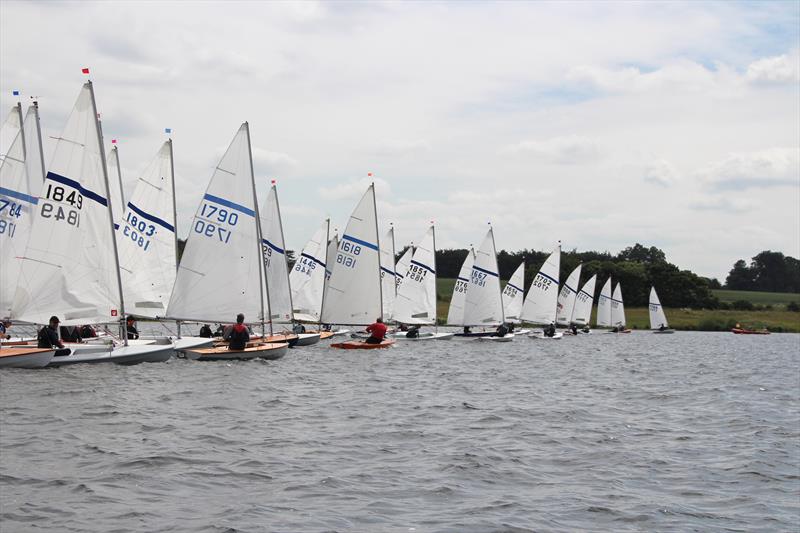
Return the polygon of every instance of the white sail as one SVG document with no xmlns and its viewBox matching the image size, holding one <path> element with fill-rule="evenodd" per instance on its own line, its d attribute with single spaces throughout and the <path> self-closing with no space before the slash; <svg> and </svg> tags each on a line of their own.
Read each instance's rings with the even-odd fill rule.
<svg viewBox="0 0 800 533">
<path fill-rule="evenodd" d="M 611 296 L 612 294 L 611 289 L 612 281 L 610 277 L 603 286 L 598 299 L 596 322 L 597 326 L 604 327 L 612 327 L 611 302 Z"/>
<path fill-rule="evenodd" d="M 0 128 L 0 158 L 4 158 L 10 151 L 12 145 L 23 125 L 21 113 L 21 104 L 15 104 L 11 109 L 5 120 Z"/>
<path fill-rule="evenodd" d="M 274 183 L 269 192 L 263 207 L 259 212 L 261 223 L 262 246 L 269 299 L 270 318 L 273 322 L 282 323 L 292 323 L 292 304 L 288 261 L 286 255 L 284 237 L 276 186 Z"/>
<path fill-rule="evenodd" d="M 321 322 L 322 309 L 328 294 L 328 289 L 333 267 L 333 263 L 335 263 L 338 251 L 339 243 L 339 237 L 335 230 L 334 235 L 328 243 L 326 251 L 325 268 L 325 275 L 323 291 L 323 296 L 320 308 L 320 320 Z"/>
<path fill-rule="evenodd" d="M 654 287 L 651 287 L 649 299 L 649 309 L 650 329 L 658 329 L 662 327 L 668 328 L 668 323 L 664 311 Z"/>
<path fill-rule="evenodd" d="M 611 300 L 611 326 L 624 326 L 626 323 L 622 293 L 621 288 L 621 284 L 618 282 L 613 292 L 613 296 Z"/>
<path fill-rule="evenodd" d="M 525 265 L 524 260 L 515 271 L 506 285 L 502 293 L 504 305 L 504 313 L 506 322 L 517 324 L 521 322 L 520 317 L 522 310 L 524 295 L 524 277 Z"/>
<path fill-rule="evenodd" d="M 559 292 L 557 303 L 557 313 L 556 322 L 560 325 L 569 325 L 571 321 L 578 291 L 582 264 L 579 264 L 570 274 Z"/>
<path fill-rule="evenodd" d="M 559 282 L 559 276 L 561 245 L 559 244 L 546 260 L 532 282 L 524 302 L 522 313 L 522 319 L 526 322 L 537 324 L 549 324 L 555 322 Z"/>
<path fill-rule="evenodd" d="M 462 265 L 455 283 L 448 312 L 447 324 L 454 325 L 464 325 L 464 307 L 467 290 L 475 258 L 475 250 L 471 247 L 468 251 L 467 255 Z"/>
<path fill-rule="evenodd" d="M 51 315 L 59 316 L 63 325 L 117 321 L 123 311 L 112 222 L 108 205 L 109 191 L 92 84 L 88 81 L 83 87 L 61 135 L 57 140 L 52 161 L 37 203 L 31 235 L 23 257 L 20 278 L 13 306 L 16 319 L 42 324 L 47 323 Z"/>
<path fill-rule="evenodd" d="M 293 314 L 295 320 L 314 322 L 318 322 L 320 317 L 323 293 L 326 276 L 326 249 L 328 240 L 329 220 L 326 220 L 304 247 L 290 274 L 290 286 L 292 290 Z"/>
<path fill-rule="evenodd" d="M 323 305 L 322 322 L 330 324 L 361 325 L 371 324 L 376 318 L 382 316 L 382 306 L 380 272 L 379 243 L 375 202 L 374 185 L 370 186 L 353 212 L 342 236 L 336 256 Z"/>
<path fill-rule="evenodd" d="M 201 202 L 192 221 L 167 311 L 168 317 L 209 322 L 233 322 L 238 313 L 244 313 L 246 321 L 264 320 L 262 313 L 269 312 L 263 298 L 263 263 L 257 228 L 255 193 L 254 189 L 248 124 L 244 123 L 239 129 L 214 172 Z"/>
<path fill-rule="evenodd" d="M 589 324 L 591 316 L 592 309 L 597 276 L 593 275 L 582 287 L 576 296 L 575 304 L 571 321 L 573 323 L 581 325 Z"/>
<path fill-rule="evenodd" d="M 394 228 L 391 226 L 385 237 L 381 242 L 380 256 L 381 270 L 382 298 L 383 316 L 388 318 L 392 316 L 397 290 L 395 267 L 395 259 Z"/>
<path fill-rule="evenodd" d="M 463 325 L 472 326 L 483 326 L 498 325 L 504 322 L 503 308 L 495 245 L 492 228 L 490 228 L 483 242 L 477 251 L 472 268 L 465 299 Z"/>
<path fill-rule="evenodd" d="M 42 142 L 38 111 L 38 105 L 34 103 L 29 106 L 25 117 L 23 129 L 25 145 L 25 163 L 27 171 L 27 178 L 30 184 L 30 190 L 37 194 L 42 188 L 45 177 L 45 173 Z"/>
<path fill-rule="evenodd" d="M 121 170 L 119 161 L 118 148 L 114 145 L 107 155 L 107 160 L 109 184 L 111 195 L 112 210 L 115 221 L 115 228 L 119 228 L 119 222 L 125 210 L 126 203 L 122 186 Z"/>
<path fill-rule="evenodd" d="M 413 245 L 409 245 L 401 257 L 397 262 L 395 267 L 396 279 L 396 289 L 398 291 L 409 269 L 414 250 Z"/>
<path fill-rule="evenodd" d="M 166 141 L 138 179 L 131 197 L 118 221 L 117 235 L 120 269 L 128 314 L 152 318 L 165 316 L 170 296 L 176 277 L 176 248 L 172 146 L 171 141 Z"/>
<path fill-rule="evenodd" d="M 397 297 L 392 315 L 393 319 L 402 324 L 423 324 L 434 325 L 436 321 L 436 274 L 435 251 L 435 229 L 431 226 L 417 247 L 410 262 L 410 266 L 398 291 Z"/>
</svg>

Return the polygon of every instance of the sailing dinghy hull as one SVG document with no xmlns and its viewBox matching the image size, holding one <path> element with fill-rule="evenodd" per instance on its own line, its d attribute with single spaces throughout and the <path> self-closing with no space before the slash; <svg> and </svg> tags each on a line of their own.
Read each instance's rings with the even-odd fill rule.
<svg viewBox="0 0 800 533">
<path fill-rule="evenodd" d="M 667 329 L 663 330 L 653 330 L 653 333 L 658 334 L 671 334 L 675 333 L 675 330 L 673 329 Z"/>
<path fill-rule="evenodd" d="M 282 358 L 287 352 L 289 347 L 288 343 L 283 342 L 281 343 L 271 343 L 259 344 L 248 346 L 243 350 L 231 350 L 224 346 L 220 346 L 208 348 L 197 348 L 185 350 L 186 357 L 193 360 L 204 361 L 231 360 L 246 360 L 258 358 L 273 360 Z"/>
<path fill-rule="evenodd" d="M 730 331 L 735 334 L 756 335 L 768 335 L 771 333 L 768 331 L 763 331 L 749 330 L 738 328 L 734 328 Z"/>
<path fill-rule="evenodd" d="M 510 333 L 501 337 L 497 336 L 489 336 L 477 337 L 476 340 L 479 341 L 503 342 L 512 342 L 516 334 Z"/>
<path fill-rule="evenodd" d="M 320 341 L 321 337 L 321 333 L 302 333 L 298 335 L 298 339 L 295 346 L 299 347 L 304 346 L 308 346 L 316 344 Z"/>
<path fill-rule="evenodd" d="M 438 332 L 436 333 L 422 333 L 417 337 L 411 337 L 413 338 L 406 337 L 406 332 L 399 332 L 392 335 L 395 340 L 404 341 L 415 341 L 438 340 L 449 340 L 453 338 L 455 334 L 451 333 Z"/>
<path fill-rule="evenodd" d="M 559 332 L 555 333 L 552 337 L 547 336 L 542 332 L 537 332 L 528 335 L 528 338 L 534 339 L 547 340 L 558 340 L 563 338 L 564 332 Z"/>
<path fill-rule="evenodd" d="M 331 344 L 331 348 L 346 349 L 380 349 L 387 348 L 396 343 L 393 339 L 384 339 L 381 343 L 375 344 L 369 344 L 363 341 L 354 340 Z"/>
<path fill-rule="evenodd" d="M 0 350 L 0 368 L 24 368 L 28 369 L 45 367 L 52 360 L 55 350 L 49 349 L 27 348 L 4 348 Z"/>
<path fill-rule="evenodd" d="M 155 345 L 125 346 L 111 350 L 100 346 L 94 347 L 101 349 L 98 351 L 88 347 L 65 348 L 64 350 L 57 350 L 52 360 L 48 366 L 63 366 L 84 363 L 92 364 L 101 363 L 112 363 L 128 365 L 150 362 L 164 362 L 170 359 L 174 354 L 174 349 L 171 345 Z"/>
</svg>

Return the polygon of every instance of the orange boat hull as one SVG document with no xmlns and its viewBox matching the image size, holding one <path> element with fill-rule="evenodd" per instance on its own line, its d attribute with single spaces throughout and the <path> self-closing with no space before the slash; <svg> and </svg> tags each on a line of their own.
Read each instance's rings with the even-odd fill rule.
<svg viewBox="0 0 800 533">
<path fill-rule="evenodd" d="M 391 339 L 384 339 L 380 344 L 369 344 L 363 341 L 353 340 L 340 343 L 335 343 L 331 344 L 331 348 L 348 349 L 377 349 L 388 348 L 396 342 Z"/>
</svg>

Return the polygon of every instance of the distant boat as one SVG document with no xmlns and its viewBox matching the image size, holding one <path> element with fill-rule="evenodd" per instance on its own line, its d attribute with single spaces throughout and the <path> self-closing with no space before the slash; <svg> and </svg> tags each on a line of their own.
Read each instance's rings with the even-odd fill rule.
<svg viewBox="0 0 800 533">
<path fill-rule="evenodd" d="M 611 300 L 612 300 L 612 280 L 610 276 L 606 281 L 601 290 L 598 300 L 597 306 L 596 325 L 599 327 L 606 327 L 610 328 L 612 325 Z"/>
<path fill-rule="evenodd" d="M 506 322 L 516 324 L 521 323 L 520 315 L 521 315 L 524 297 L 524 280 L 525 262 L 523 261 L 514 272 L 504 288 L 502 294 L 504 309 L 504 313 Z"/>
<path fill-rule="evenodd" d="M 649 312 L 650 328 L 655 333 L 669 334 L 674 333 L 674 329 L 670 329 L 664 311 L 654 287 L 651 287 L 649 299 Z"/>
<path fill-rule="evenodd" d="M 626 320 L 623 300 L 621 288 L 621 283 L 617 283 L 616 287 L 615 287 L 611 301 L 611 320 L 613 328 L 612 333 L 629 333 L 632 331 L 626 328 Z"/>
<path fill-rule="evenodd" d="M 329 227 L 329 221 L 327 218 L 304 247 L 290 274 L 290 285 L 292 289 L 293 314 L 294 320 L 309 322 L 319 322 L 326 276 L 327 255 Z"/>
<path fill-rule="evenodd" d="M 463 322 L 464 326 L 496 327 L 505 323 L 505 317 L 503 311 L 503 305 L 493 228 L 490 227 L 482 243 L 476 252 L 466 290 L 463 315 Z M 501 337 L 490 334 L 481 335 L 481 337 L 491 337 L 492 340 L 513 338 L 514 333 L 509 333 Z"/>
<path fill-rule="evenodd" d="M 593 275 L 582 287 L 576 296 L 571 322 L 577 325 L 588 326 L 590 322 L 597 276 Z"/>
<path fill-rule="evenodd" d="M 392 311 L 394 307 L 397 294 L 397 276 L 395 270 L 395 249 L 394 228 L 392 225 L 381 242 L 380 257 L 380 267 L 382 304 L 383 314 L 384 318 L 392 318 Z"/>
<path fill-rule="evenodd" d="M 558 296 L 557 305 L 556 325 L 568 326 L 573 323 L 573 318 L 578 292 L 580 276 L 583 264 L 579 264 L 570 274 L 564 283 Z"/>
<path fill-rule="evenodd" d="M 739 327 L 731 330 L 733 334 L 748 335 L 768 335 L 772 333 L 765 329 L 761 330 L 752 330 Z"/>
<path fill-rule="evenodd" d="M 559 280 L 561 245 L 560 242 L 556 248 L 548 257 L 533 280 L 526 296 L 522 311 L 522 321 L 542 325 L 555 325 L 559 290 Z M 545 335 L 543 330 L 528 334 L 530 338 L 551 339 L 560 339 L 564 334 L 559 332 L 551 337 Z"/>
<path fill-rule="evenodd" d="M 398 291 L 408 271 L 414 250 L 413 243 L 407 247 L 407 248 L 395 265 L 396 282 L 395 286 Z"/>
</svg>

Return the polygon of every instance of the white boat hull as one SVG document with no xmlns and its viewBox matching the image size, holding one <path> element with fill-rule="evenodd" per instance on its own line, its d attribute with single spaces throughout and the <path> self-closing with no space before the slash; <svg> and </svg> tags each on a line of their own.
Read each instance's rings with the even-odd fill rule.
<svg viewBox="0 0 800 533">
<path fill-rule="evenodd" d="M 107 347 L 86 345 L 58 350 L 48 366 L 61 366 L 84 363 L 92 364 L 101 363 L 112 363 L 130 365 L 148 362 L 165 362 L 174 355 L 174 349 L 171 345 L 152 345 L 130 346 L 111 349 Z M 63 356 L 58 353 L 66 351 Z"/>
<path fill-rule="evenodd" d="M 675 333 L 675 330 L 673 329 L 667 329 L 663 330 L 653 330 L 653 333 L 658 334 L 671 334 Z"/>
<path fill-rule="evenodd" d="M 555 333 L 552 337 L 547 336 L 542 332 L 533 333 L 528 335 L 528 338 L 534 339 L 551 340 L 557 340 L 563 338 L 564 335 L 563 332 L 559 332 Z"/>
<path fill-rule="evenodd" d="M 298 340 L 294 346 L 299 347 L 304 346 L 308 346 L 316 344 L 320 341 L 320 333 L 299 333 L 298 336 Z"/>
<path fill-rule="evenodd" d="M 422 333 L 417 337 L 410 338 L 406 336 L 406 332 L 399 332 L 391 335 L 392 338 L 399 341 L 415 341 L 438 340 L 449 340 L 454 337 L 454 333 L 437 332 L 435 333 Z"/>
<path fill-rule="evenodd" d="M 0 350 L 0 368 L 41 368 L 47 366 L 53 357 L 55 350 L 40 349 L 32 348 L 6 348 Z"/>
<path fill-rule="evenodd" d="M 199 348 L 209 348 L 213 346 L 214 338 L 196 337 L 182 337 L 180 338 L 173 339 L 173 344 L 175 351 L 184 354 L 187 350 Z"/>
<path fill-rule="evenodd" d="M 503 337 L 496 336 L 492 336 L 476 337 L 474 338 L 478 341 L 505 342 L 510 342 L 514 340 L 515 334 L 512 333 L 504 335 Z"/>
</svg>

